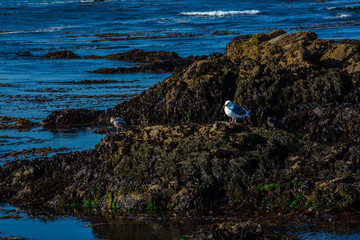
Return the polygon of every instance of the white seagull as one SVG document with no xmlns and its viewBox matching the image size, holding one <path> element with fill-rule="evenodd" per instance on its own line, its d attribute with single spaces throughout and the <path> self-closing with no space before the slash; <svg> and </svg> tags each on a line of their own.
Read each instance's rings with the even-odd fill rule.
<svg viewBox="0 0 360 240">
<path fill-rule="evenodd" d="M 124 128 L 126 127 L 126 123 L 124 119 L 119 117 L 111 117 L 110 122 L 111 123 L 116 127 L 117 131 L 117 133 L 119 132 L 118 129 L 120 128 Z"/>
<path fill-rule="evenodd" d="M 230 100 L 227 100 L 224 105 L 223 107 L 226 114 L 228 116 L 232 119 L 231 122 L 232 123 L 236 123 L 236 119 L 238 118 L 247 117 L 245 116 L 250 116 L 249 112 L 247 110 L 240 106 L 232 103 Z"/>
</svg>

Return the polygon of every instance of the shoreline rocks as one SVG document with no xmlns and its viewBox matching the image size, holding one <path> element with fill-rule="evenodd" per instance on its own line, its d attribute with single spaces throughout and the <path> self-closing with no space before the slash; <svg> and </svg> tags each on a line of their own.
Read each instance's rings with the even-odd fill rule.
<svg viewBox="0 0 360 240">
<path fill-rule="evenodd" d="M 118 134 L 109 134 L 91 150 L 61 154 L 42 160 L 9 162 L 0 167 L 0 201 L 36 208 L 48 208 L 61 212 L 77 212 L 103 216 L 109 214 L 116 216 L 148 214 L 169 214 L 175 216 L 229 216 L 233 218 L 253 216 L 295 215 L 307 220 L 321 217 L 326 221 L 332 221 L 342 215 L 360 210 L 360 108 L 360 45 L 346 42 L 336 43 L 319 39 L 314 32 L 286 33 L 280 29 L 272 33 L 240 36 L 229 43 L 225 53 L 206 57 L 192 57 L 193 61 L 184 62 L 176 55 L 168 53 L 159 57 L 156 53 L 138 51 L 146 64 L 152 63 L 155 53 L 155 61 L 166 62 L 168 57 L 182 62 L 173 75 L 133 98 L 105 111 L 82 109 L 78 110 L 70 109 L 55 112 L 42 121 L 45 126 L 66 127 L 90 125 L 107 125 L 111 116 L 123 116 L 130 128 Z M 222 108 L 225 101 L 230 99 L 249 110 L 252 117 L 242 119 L 236 124 L 229 124 Z M 217 239 L 238 237 L 237 233 L 229 233 L 229 229 L 241 229 L 241 225 L 216 225 L 212 230 Z M 108 57 L 114 59 L 130 59 L 125 55 L 116 54 Z"/>
<path fill-rule="evenodd" d="M 272 33 L 238 37 L 228 44 L 226 54 L 212 59 L 196 61 L 191 66 L 184 70 L 176 73 L 141 94 L 106 111 L 100 118 L 114 114 L 127 117 L 127 122 L 137 125 L 178 124 L 186 122 L 191 122 L 203 124 L 226 119 L 221 108 L 224 102 L 229 99 L 249 110 L 251 115 L 251 126 L 258 127 L 264 126 L 268 117 L 276 118 L 282 121 L 292 133 L 301 133 L 306 139 L 322 142 L 331 143 L 342 142 L 356 144 L 360 141 L 360 135 L 356 129 L 360 129 L 360 123 L 358 118 L 360 98 L 359 92 L 360 82 L 360 48 L 358 44 L 338 43 L 317 39 L 315 32 L 300 32 L 288 34 L 280 29 Z"/>
<path fill-rule="evenodd" d="M 360 202 L 359 179 L 359 146 L 349 146 L 345 144 L 328 145 L 302 140 L 293 134 L 282 130 L 271 131 L 222 122 L 204 125 L 193 124 L 170 126 L 135 127 L 119 134 L 108 135 L 92 150 L 57 155 L 43 160 L 21 161 L 6 163 L 0 170 L 0 200 L 15 204 L 24 204 L 28 206 L 47 207 L 61 211 L 74 209 L 102 215 L 111 212 L 119 214 L 134 213 L 174 213 L 178 215 L 201 216 L 211 215 L 218 216 L 240 216 L 247 212 L 251 215 L 255 212 L 270 214 L 281 212 L 288 213 L 299 211 L 305 215 L 311 216 L 314 209 L 318 211 L 355 208 L 359 209 Z"/>
</svg>

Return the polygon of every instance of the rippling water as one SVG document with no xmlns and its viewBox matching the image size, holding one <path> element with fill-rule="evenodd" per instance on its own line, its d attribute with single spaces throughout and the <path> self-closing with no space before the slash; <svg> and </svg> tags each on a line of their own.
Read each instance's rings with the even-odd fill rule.
<svg viewBox="0 0 360 240">
<path fill-rule="evenodd" d="M 144 218 L 116 220 L 57 216 L 47 212 L 38 212 L 24 211 L 6 204 L 0 204 L 0 238 L 3 236 L 11 236 L 24 237 L 37 240 L 48 239 L 86 239 L 90 240 L 105 239 L 111 240 L 115 239 L 150 240 L 172 240 L 187 239 L 187 237 L 196 236 L 197 228 L 198 225 L 211 224 L 211 222 L 194 220 L 180 220 L 162 219 Z M 357 220 L 357 223 L 333 223 L 326 225 L 315 224 L 295 225 L 284 226 L 279 228 L 275 227 L 279 232 L 284 232 L 295 236 L 302 240 L 355 240 L 360 239 L 360 225 Z"/>
<path fill-rule="evenodd" d="M 360 38 L 360 1 L 334 0 L 315 1 L 311 0 L 299 1 L 269 0 L 263 1 L 241 0 L 213 0 L 209 1 L 189 0 L 170 1 L 148 0 L 110 0 L 99 2 L 88 0 L 0 0 L 0 116 L 7 116 L 27 118 L 38 123 L 53 111 L 68 108 L 85 108 L 104 109 L 113 107 L 133 94 L 138 94 L 171 74 L 148 74 L 144 73 L 107 75 L 88 73 L 90 71 L 106 67 L 131 67 L 134 63 L 96 59 L 46 59 L 41 57 L 50 51 L 69 50 L 81 57 L 92 55 L 102 55 L 128 51 L 135 48 L 154 51 L 164 50 L 177 52 L 181 56 L 209 54 L 215 52 L 224 52 L 226 44 L 237 35 L 272 31 L 277 28 L 281 28 L 288 32 L 303 31 L 315 31 L 320 38 L 329 39 Z M 92 129 L 70 132 L 50 132 L 37 127 L 29 131 L 7 130 L 0 130 L 0 155 L 25 149 L 50 147 L 55 148 L 65 148 L 63 151 L 89 149 L 99 142 L 103 135 L 93 133 Z M 92 85 L 79 85 L 73 83 L 81 80 L 113 80 L 117 82 Z"/>
</svg>

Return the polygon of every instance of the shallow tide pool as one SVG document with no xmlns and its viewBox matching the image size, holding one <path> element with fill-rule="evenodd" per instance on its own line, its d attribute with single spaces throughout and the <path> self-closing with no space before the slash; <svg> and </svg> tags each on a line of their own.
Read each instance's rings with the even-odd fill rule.
<svg viewBox="0 0 360 240">
<path fill-rule="evenodd" d="M 205 224 L 209 224 L 212 222 L 190 219 L 165 219 L 145 217 L 139 218 L 130 218 L 121 220 L 97 219 L 69 216 L 57 216 L 48 212 L 35 212 L 25 211 L 7 204 L 0 204 L 0 238 L 12 236 L 38 240 L 47 239 L 87 239 L 92 240 L 103 239 L 150 240 L 176 240 L 194 237 L 198 226 Z M 360 239 L 360 223 L 356 219 L 349 223 L 310 224 L 296 225 L 290 223 L 274 227 L 277 231 L 287 233 L 295 236 L 302 240 L 355 240 Z"/>
</svg>

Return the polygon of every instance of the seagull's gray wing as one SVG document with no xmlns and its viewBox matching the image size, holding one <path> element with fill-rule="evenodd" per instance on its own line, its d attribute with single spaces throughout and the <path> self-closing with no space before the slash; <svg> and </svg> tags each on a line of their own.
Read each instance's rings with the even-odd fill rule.
<svg viewBox="0 0 360 240">
<path fill-rule="evenodd" d="M 242 107 L 238 105 L 235 105 L 235 104 L 230 107 L 228 108 L 236 114 L 241 115 L 248 115 L 248 111 Z"/>
<path fill-rule="evenodd" d="M 126 122 L 123 118 L 119 118 L 118 120 L 120 124 L 124 127 L 126 126 Z"/>
</svg>

